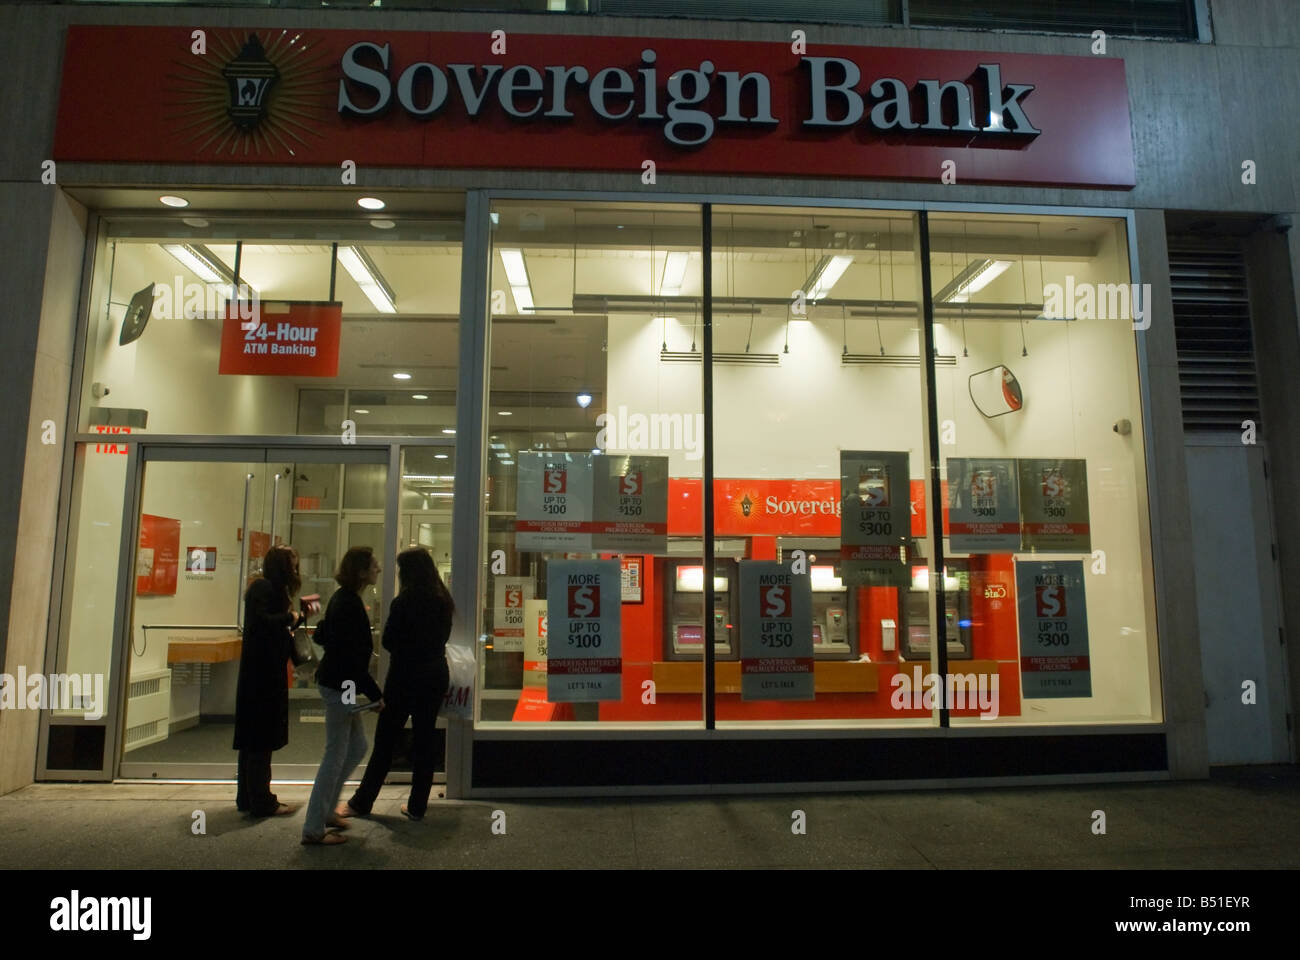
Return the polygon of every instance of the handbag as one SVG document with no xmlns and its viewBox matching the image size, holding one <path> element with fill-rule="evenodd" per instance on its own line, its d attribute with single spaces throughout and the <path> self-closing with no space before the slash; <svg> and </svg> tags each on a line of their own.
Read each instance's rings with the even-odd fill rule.
<svg viewBox="0 0 1300 960">
<path fill-rule="evenodd" d="M 304 623 L 293 633 L 292 656 L 293 665 L 297 668 L 313 665 L 318 660 L 315 650 L 315 644 Z M 326 620 L 322 619 L 315 629 L 317 639 L 319 643 Z"/>
<path fill-rule="evenodd" d="M 464 719 L 472 719 L 474 700 L 473 689 L 477 668 L 473 649 L 467 646 L 449 643 L 446 647 L 446 657 L 449 675 L 449 685 L 443 701 L 443 711 L 445 715 L 458 717 Z"/>
</svg>

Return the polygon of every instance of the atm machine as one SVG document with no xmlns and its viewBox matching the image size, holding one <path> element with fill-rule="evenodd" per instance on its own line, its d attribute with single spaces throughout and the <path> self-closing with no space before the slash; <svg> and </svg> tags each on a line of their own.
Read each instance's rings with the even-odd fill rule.
<svg viewBox="0 0 1300 960">
<path fill-rule="evenodd" d="M 665 562 L 666 585 L 666 621 L 668 625 L 668 641 L 665 652 L 667 659 L 687 659 L 702 658 L 704 641 L 703 604 L 704 567 L 699 560 L 680 560 L 670 559 Z M 715 657 L 722 659 L 737 659 L 736 639 L 738 632 L 738 617 L 736 609 L 738 586 L 738 572 L 735 560 L 719 559 L 715 564 L 713 617 L 714 621 Z"/>
<path fill-rule="evenodd" d="M 836 574 L 836 568 L 832 565 L 813 564 L 810 568 L 813 622 L 812 632 L 815 657 L 829 659 L 855 659 L 857 647 L 856 611 L 850 600 L 852 593 Z"/>
<path fill-rule="evenodd" d="M 929 567 L 924 562 L 912 564 L 910 588 L 900 590 L 900 621 L 901 655 L 904 660 L 928 660 L 930 656 L 930 643 L 931 633 L 928 603 Z M 949 659 L 972 659 L 970 580 L 968 564 L 962 560 L 948 560 L 944 568 L 944 590 L 947 649 Z"/>
</svg>

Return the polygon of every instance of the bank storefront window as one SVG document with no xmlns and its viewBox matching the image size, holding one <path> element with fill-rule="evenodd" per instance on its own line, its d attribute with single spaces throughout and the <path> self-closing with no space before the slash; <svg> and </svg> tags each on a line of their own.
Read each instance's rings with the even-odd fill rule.
<svg viewBox="0 0 1300 960">
<path fill-rule="evenodd" d="M 350 547 L 370 546 L 387 572 L 363 594 L 375 636 L 374 675 L 382 679 L 388 663 L 379 643 L 385 610 L 396 588 L 394 552 L 419 543 L 431 549 L 445 578 L 451 582 L 451 518 L 454 477 L 462 214 L 440 219 L 364 222 L 333 221 L 109 219 L 95 255 L 84 359 L 80 438 L 75 447 L 55 663 L 60 670 L 103 677 L 106 696 L 94 721 L 75 711 L 51 715 L 44 770 L 97 769 L 145 778 L 188 770 L 195 776 L 229 776 L 235 685 L 242 653 L 243 596 L 271 546 L 288 543 L 298 552 L 303 596 L 317 595 L 327 605 L 340 559 Z M 291 703 L 291 742 L 276 762 L 308 768 L 319 760 L 323 730 L 314 674 L 322 650 L 284 676 Z"/>
<path fill-rule="evenodd" d="M 943 490 L 946 584 L 951 579 L 960 602 L 949 607 L 949 672 L 982 675 L 995 663 L 1001 692 L 998 723 L 1153 721 L 1162 717 L 1153 598 L 1137 338 L 1150 322 L 1150 297 L 1132 287 L 1125 220 L 1099 217 L 934 214 L 929 217 L 936 342 L 935 376 Z"/>
<path fill-rule="evenodd" d="M 429 435 L 454 426 L 461 259 L 462 218 L 425 221 L 379 221 L 386 229 L 353 222 L 207 222 L 200 228 L 169 220 L 111 221 L 102 252 L 103 278 L 91 306 L 80 429 L 89 432 L 215 435 L 341 435 L 347 428 L 359 435 Z"/>
<path fill-rule="evenodd" d="M 700 488 L 703 452 L 700 215 L 697 206 L 499 203 L 492 208 L 491 370 L 487 420 L 487 477 L 484 562 L 490 566 L 482 612 L 488 640 L 479 721 L 700 724 L 703 714 L 701 661 L 667 662 L 674 648 L 699 651 L 704 633 Z"/>
<path fill-rule="evenodd" d="M 1124 219 L 715 205 L 711 215 L 711 353 L 705 356 L 702 209 L 508 201 L 493 205 L 491 373 L 487 428 L 483 627 L 487 640 L 478 722 L 666 723 L 701 720 L 706 645 L 712 637 L 716 725 L 936 726 L 946 713 L 954 724 L 1158 721 L 1161 717 L 1137 345 L 1148 303 L 1131 289 Z M 712 497 L 712 556 L 703 542 L 705 499 Z M 922 249 L 929 249 L 930 311 L 923 300 Z M 703 422 L 711 407 L 713 446 L 706 451 Z M 609 657 L 584 648 L 587 643 L 615 644 Z"/>
<path fill-rule="evenodd" d="M 733 569 L 727 661 L 718 663 L 717 721 L 932 725 L 933 709 L 894 698 L 894 675 L 931 667 L 927 650 L 904 659 L 898 642 L 905 633 L 910 593 L 903 578 L 926 569 L 924 383 L 917 218 L 914 213 L 715 206 L 714 211 L 714 530 L 719 553 Z M 869 484 L 881 507 L 866 520 L 857 508 L 859 484 Z M 918 591 L 922 611 L 928 594 Z"/>
</svg>

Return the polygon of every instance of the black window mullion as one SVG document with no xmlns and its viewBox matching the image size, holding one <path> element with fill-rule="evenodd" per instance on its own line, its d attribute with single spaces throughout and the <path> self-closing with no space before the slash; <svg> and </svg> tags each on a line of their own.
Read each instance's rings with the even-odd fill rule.
<svg viewBox="0 0 1300 960">
<path fill-rule="evenodd" d="M 705 730 L 714 730 L 716 721 L 715 666 L 714 570 L 715 565 L 713 473 L 714 469 L 712 285 L 712 203 L 703 203 L 702 208 L 702 290 L 703 368 L 702 392 L 704 426 L 703 487 L 703 529 L 704 679 L 703 677 Z M 738 590 L 738 583 L 731 588 Z"/>
</svg>

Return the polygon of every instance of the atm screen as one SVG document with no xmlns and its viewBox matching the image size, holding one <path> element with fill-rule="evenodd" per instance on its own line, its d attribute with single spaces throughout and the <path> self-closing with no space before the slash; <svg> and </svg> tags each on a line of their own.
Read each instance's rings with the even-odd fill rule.
<svg viewBox="0 0 1300 960">
<path fill-rule="evenodd" d="M 703 645 L 703 628 L 700 626 L 688 626 L 684 625 L 677 627 L 677 642 L 680 647 L 698 647 Z"/>
</svg>

